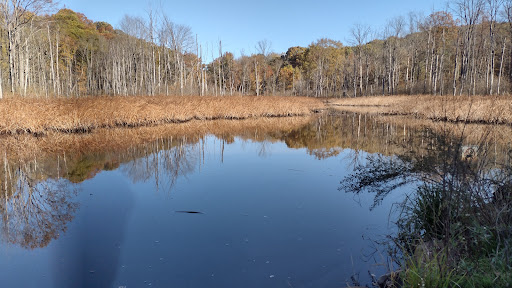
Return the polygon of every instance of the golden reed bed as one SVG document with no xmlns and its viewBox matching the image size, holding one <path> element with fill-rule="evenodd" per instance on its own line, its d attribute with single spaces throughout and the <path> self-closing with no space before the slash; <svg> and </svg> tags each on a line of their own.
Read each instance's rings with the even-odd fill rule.
<svg viewBox="0 0 512 288">
<path fill-rule="evenodd" d="M 44 135 L 50 132 L 61 132 L 72 133 L 89 132 L 98 128 L 153 126 L 159 124 L 182 123 L 194 120 L 233 119 L 239 120 L 266 117 L 309 116 L 314 110 L 323 108 L 324 104 L 319 99 L 300 97 L 209 97 L 189 96 L 183 97 L 175 96 L 171 97 L 159 96 L 136 97 L 103 97 L 71 99 L 27 99 L 19 98 L 0 100 L 0 134 L 23 134 Z"/>
<path fill-rule="evenodd" d="M 428 119 L 436 121 L 441 121 L 471 123 L 506 124 L 512 124 L 512 97 L 508 96 L 437 96 L 414 95 L 410 96 L 390 96 L 368 97 L 338 99 L 329 101 L 329 105 L 341 110 L 362 113 L 376 113 L 390 115 L 411 115 L 423 119 Z"/>
<path fill-rule="evenodd" d="M 222 97 L 176 96 L 132 97 L 103 97 L 72 99 L 36 99 L 14 98 L 0 100 L 0 134 L 23 134 L 44 135 L 50 132 L 60 132 L 73 133 L 88 132 L 100 128 L 153 126 L 161 124 L 182 123 L 194 120 L 235 119 L 252 119 L 262 117 L 281 117 L 310 115 L 313 111 L 325 108 L 324 103 L 317 98 L 295 97 L 260 97 L 248 96 Z M 388 115 L 411 115 L 421 119 L 455 122 L 512 124 L 512 101 L 510 97 L 480 96 L 383 96 L 336 99 L 329 99 L 328 104 L 341 110 L 365 113 L 376 113 Z"/>
</svg>

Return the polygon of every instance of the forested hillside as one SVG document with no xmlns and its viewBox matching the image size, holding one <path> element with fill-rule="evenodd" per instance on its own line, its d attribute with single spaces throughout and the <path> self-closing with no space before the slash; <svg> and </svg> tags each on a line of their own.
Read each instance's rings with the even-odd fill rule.
<svg viewBox="0 0 512 288">
<path fill-rule="evenodd" d="M 290 95 L 349 97 L 371 95 L 417 94 L 471 95 L 478 94 L 510 94 L 512 87 L 512 0 L 454 0 L 450 2 L 450 10 L 433 12 L 426 16 L 416 12 L 392 19 L 381 30 L 356 23 L 350 28 L 351 36 L 348 45 L 332 39 L 318 39 L 306 47 L 291 47 L 283 54 L 270 52 L 271 42 L 267 40 L 255 41 L 256 54 L 237 57 L 231 52 L 222 51 L 222 42 L 215 43 L 215 51 L 203 47 L 190 27 L 174 23 L 165 15 L 150 10 L 144 17 L 125 16 L 116 30 L 110 23 L 91 21 L 83 14 L 67 9 L 55 10 L 50 0 L 13 0 L 1 2 L 0 98 L 13 95 L 28 97 L 73 97 L 91 95 Z M 208 63 L 203 59 L 215 59 Z"/>
</svg>

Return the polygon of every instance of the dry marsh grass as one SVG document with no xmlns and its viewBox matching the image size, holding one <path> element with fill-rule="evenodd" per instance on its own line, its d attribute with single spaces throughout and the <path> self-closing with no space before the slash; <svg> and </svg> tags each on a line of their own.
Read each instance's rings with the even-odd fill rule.
<svg viewBox="0 0 512 288">
<path fill-rule="evenodd" d="M 433 96 L 420 95 L 416 96 L 391 96 L 369 97 L 351 98 L 332 100 L 329 104 L 341 110 L 353 112 L 366 113 L 374 113 L 390 115 L 411 115 L 419 118 L 440 121 L 471 123 L 506 124 L 512 124 L 512 98 L 505 96 Z"/>
<path fill-rule="evenodd" d="M 159 96 L 152 97 L 148 96 L 142 97 L 104 97 L 73 99 L 5 99 L 0 101 L 0 134 L 25 134 L 44 135 L 51 131 L 72 133 L 87 132 L 100 128 L 129 127 L 151 126 L 169 123 L 182 123 L 194 120 L 234 119 L 238 120 L 265 117 L 282 117 L 310 115 L 314 110 L 323 108 L 323 103 L 316 99 L 301 97 L 216 97 L 209 96 L 205 97 L 193 96 L 182 97 L 176 96 L 169 97 Z"/>
</svg>

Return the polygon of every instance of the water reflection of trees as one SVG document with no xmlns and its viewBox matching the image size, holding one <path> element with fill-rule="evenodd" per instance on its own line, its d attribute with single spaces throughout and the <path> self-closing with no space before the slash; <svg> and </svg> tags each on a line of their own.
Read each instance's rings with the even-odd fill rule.
<svg viewBox="0 0 512 288">
<path fill-rule="evenodd" d="M 330 111 L 322 115 L 301 128 L 293 131 L 284 137 L 284 140 L 289 147 L 294 148 L 306 148 L 309 154 L 313 155 L 319 159 L 323 159 L 335 156 L 345 149 L 350 149 L 354 151 L 365 151 L 369 153 L 381 153 L 385 155 L 390 155 L 402 152 L 415 146 L 413 142 L 416 131 L 411 129 L 405 124 L 392 123 L 381 121 L 381 117 L 373 115 L 364 115 L 353 113 L 346 113 L 338 111 Z M 402 145 L 395 145 L 398 143 Z"/>
<path fill-rule="evenodd" d="M 68 224 L 78 208 L 75 197 L 77 192 L 77 184 L 92 178 L 102 171 L 116 169 L 120 167 L 122 171 L 135 182 L 154 181 L 156 188 L 170 192 L 179 178 L 192 173 L 204 161 L 206 134 L 191 136 L 180 136 L 165 138 L 160 138 L 124 149 L 113 149 L 102 152 L 80 153 L 65 152 L 61 154 L 50 154 L 43 158 L 37 158 L 29 153 L 23 153 L 23 157 L 16 157 L 17 153 L 7 150 L 3 158 L 3 169 L 0 169 L 0 211 L 2 218 L 2 236 L 7 242 L 31 249 L 44 247 L 66 230 Z M 223 158 L 224 143 L 229 143 L 229 139 L 234 139 L 234 135 L 225 135 L 226 140 L 221 139 L 220 154 Z M 261 136 L 256 132 L 256 138 Z"/>
<path fill-rule="evenodd" d="M 306 148 L 310 154 L 320 159 L 335 156 L 345 149 L 357 152 L 364 151 L 371 154 L 376 153 L 386 156 L 395 155 L 405 155 L 413 153 L 420 155 L 425 155 L 433 149 L 437 136 L 445 134 L 451 137 L 452 141 L 460 142 L 461 147 L 485 147 L 487 164 L 503 162 L 512 134 L 512 129 L 507 126 L 473 125 L 463 125 L 417 120 L 405 117 L 385 117 L 377 115 L 366 115 L 336 111 L 330 111 L 314 119 L 309 123 L 284 135 L 278 136 L 291 148 Z"/>
<path fill-rule="evenodd" d="M 205 131 L 155 136 L 151 127 L 146 130 L 116 131 L 98 135 L 84 135 L 83 138 L 66 140 L 68 136 L 61 137 L 62 143 L 87 143 L 74 150 L 58 150 L 54 153 L 44 153 L 40 156 L 19 157 L 5 149 L 4 168 L 0 169 L 2 226 L 4 237 L 8 241 L 28 248 L 43 247 L 65 230 L 77 207 L 74 199 L 76 183 L 93 178 L 97 173 L 118 168 L 135 182 L 153 181 L 158 189 L 170 192 L 179 179 L 200 168 L 205 159 L 205 150 L 211 151 L 212 147 L 206 147 L 209 134 Z M 411 179 L 409 175 L 439 175 L 441 171 L 429 170 L 439 166 L 445 158 L 438 153 L 439 137 L 443 130 L 450 136 L 448 143 L 460 143 L 459 147 L 480 147 L 475 159 L 480 159 L 484 152 L 487 160 L 478 164 L 487 167 L 483 171 L 494 171 L 503 163 L 510 148 L 507 144 L 512 135 L 507 129 L 472 129 L 470 134 L 467 127 L 462 129 L 456 125 L 446 125 L 434 124 L 429 126 L 402 118 L 384 118 L 379 116 L 329 111 L 306 121 L 299 121 L 280 126 L 269 120 L 252 124 L 235 122 L 207 128 L 217 131 L 213 134 L 220 145 L 215 144 L 222 161 L 225 144 L 234 143 L 235 137 L 260 143 L 258 154 L 262 157 L 268 156 L 270 143 L 284 141 L 289 148 L 305 148 L 309 154 L 319 159 L 337 156 L 345 149 L 353 151 L 355 160 L 360 150 L 376 155 L 359 163 L 371 165 L 366 168 L 360 167 L 360 175 L 373 175 L 375 179 L 373 189 L 378 190 L 376 204 L 392 189 Z M 387 168 L 381 175 L 375 174 L 377 170 L 368 172 L 370 166 Z M 23 140 L 24 145 L 30 144 L 34 139 Z M 43 143 L 53 144 L 52 139 L 44 139 Z M 37 142 L 26 147 L 37 148 Z M 132 138 L 139 139 L 130 144 Z M 106 143 L 113 144 L 110 149 Z"/>
<path fill-rule="evenodd" d="M 1 180 L 0 211 L 2 218 L 2 235 L 5 241 L 30 249 L 45 247 L 53 240 L 58 238 L 60 234 L 66 231 L 67 224 L 71 221 L 78 205 L 73 200 L 75 193 L 69 182 L 59 179 L 45 179 L 43 174 L 38 172 L 38 162 L 35 160 L 27 162 L 21 162 L 13 163 L 4 158 L 3 168 L 0 174 Z"/>
<path fill-rule="evenodd" d="M 78 207 L 75 197 L 78 190 L 76 184 L 93 177 L 98 173 L 104 170 L 109 170 L 119 167 L 123 162 L 122 169 L 134 182 L 155 180 L 156 187 L 170 191 L 179 177 L 184 176 L 194 171 L 199 162 L 201 142 L 204 149 L 204 139 L 196 139 L 180 138 L 160 139 L 143 145 L 135 146 L 125 151 L 117 151 L 109 153 L 95 153 L 80 155 L 57 156 L 52 158 L 31 160 L 9 159 L 6 153 L 3 158 L 3 167 L 0 171 L 0 211 L 2 218 L 2 236 L 5 241 L 29 249 L 46 247 L 51 241 L 57 239 L 61 233 L 65 232 Z"/>
<path fill-rule="evenodd" d="M 454 185 L 453 181 L 446 181 L 446 177 L 450 177 L 450 180 L 458 179 L 459 184 L 480 182 L 488 184 L 502 181 L 496 178 L 509 168 L 511 146 L 507 134 L 497 133 L 497 130 L 506 131 L 506 127 L 484 126 L 464 127 L 458 131 L 456 125 L 426 126 L 409 126 L 405 125 L 403 134 L 394 132 L 379 138 L 383 145 L 376 153 L 370 153 L 363 162 L 356 166 L 352 175 L 344 180 L 340 189 L 360 193 L 364 191 L 371 191 L 375 193 L 375 205 L 379 204 L 390 192 L 399 187 L 411 182 L 424 183 L 437 183 L 444 181 L 449 184 Z M 396 131 L 396 124 L 385 124 L 392 131 Z M 394 153 L 388 154 L 389 150 Z"/>
<path fill-rule="evenodd" d="M 144 145 L 145 146 L 131 149 L 125 155 L 133 160 L 122 166 L 121 170 L 125 172 L 134 182 L 144 182 L 153 180 L 157 189 L 164 189 L 170 192 L 176 183 L 179 177 L 185 176 L 193 172 L 200 161 L 201 154 L 200 147 L 204 147 L 204 139 L 200 139 L 191 141 L 185 137 L 178 138 L 163 139 Z"/>
</svg>

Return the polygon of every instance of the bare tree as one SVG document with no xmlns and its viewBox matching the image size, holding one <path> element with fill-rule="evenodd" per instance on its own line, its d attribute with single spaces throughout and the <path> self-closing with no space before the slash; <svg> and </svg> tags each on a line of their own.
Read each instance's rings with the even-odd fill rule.
<svg viewBox="0 0 512 288">
<path fill-rule="evenodd" d="M 489 27 L 490 49 L 489 62 L 487 74 L 490 79 L 487 83 L 488 83 L 487 87 L 490 95 L 494 94 L 493 93 L 495 66 L 496 42 L 495 32 L 496 28 L 496 23 L 499 11 L 503 3 L 503 0 L 487 0 L 488 9 L 489 15 Z"/>
<path fill-rule="evenodd" d="M 502 13 L 503 17 L 508 24 L 509 28 L 509 39 L 512 39 L 512 0 L 505 0 L 504 2 L 503 9 Z M 509 49 L 511 54 L 510 55 L 510 60 L 509 67 L 512 67 L 512 49 Z M 512 82 L 512 69 L 509 69 L 509 80 L 511 80 Z M 505 48 L 503 48 L 503 54 Z M 505 43 L 504 46 L 502 47 L 505 47 Z"/>
<path fill-rule="evenodd" d="M 461 28 L 463 32 L 462 59 L 460 67 L 461 87 L 459 91 L 462 94 L 466 85 L 467 87 L 468 94 L 476 94 L 476 75 L 477 71 L 475 49 L 476 51 L 475 34 L 475 29 L 481 18 L 483 10 L 485 6 L 485 0 L 452 0 L 451 5 L 452 9 L 456 12 L 459 18 L 462 22 Z"/>
<path fill-rule="evenodd" d="M 272 42 L 266 39 L 265 39 L 258 41 L 256 45 L 256 50 L 258 54 L 261 54 L 266 57 L 271 51 Z"/>
<path fill-rule="evenodd" d="M 136 16 L 124 15 L 119 24 L 120 29 L 125 33 L 133 37 L 140 39 L 147 39 L 148 34 L 147 31 L 148 29 L 144 19 L 141 17 Z"/>
<path fill-rule="evenodd" d="M 165 46 L 171 49 L 174 60 L 174 69 L 179 76 L 174 78 L 177 82 L 179 79 L 180 87 L 180 92 L 182 96 L 184 93 L 184 75 L 185 65 L 183 59 L 183 54 L 189 52 L 193 48 L 195 43 L 193 37 L 191 28 L 189 26 L 177 24 L 173 22 L 164 14 L 162 17 L 162 29 L 160 34 L 162 38 L 161 41 L 165 42 Z"/>
<path fill-rule="evenodd" d="M 19 66 L 22 64 L 17 54 L 29 44 L 26 42 L 22 42 L 20 30 L 31 22 L 36 15 L 46 11 L 52 7 L 52 0 L 1 0 L 0 5 L 0 12 L 2 17 L 2 21 L 1 25 L 3 29 L 7 34 L 8 44 L 9 72 L 9 76 L 11 87 L 11 92 L 15 92 L 16 88 L 21 85 L 21 76 L 19 73 Z"/>
<path fill-rule="evenodd" d="M 366 43 L 372 29 L 367 25 L 357 24 L 352 27 L 351 31 L 352 39 L 353 37 L 353 42 L 356 46 L 359 75 L 358 77 L 359 87 L 359 94 L 362 95 L 363 93 L 363 62 L 362 64 L 363 53 L 366 54 Z M 368 77 L 365 81 L 368 82 Z M 356 94 L 356 91 L 353 92 Z"/>
<path fill-rule="evenodd" d="M 392 95 L 396 93 L 396 89 L 398 85 L 399 81 L 399 60 L 397 53 L 398 53 L 399 37 L 400 39 L 405 31 L 405 19 L 402 17 L 396 17 L 388 21 L 385 32 L 386 38 L 386 47 L 387 61 L 386 65 L 388 86 L 388 93 Z"/>
</svg>

